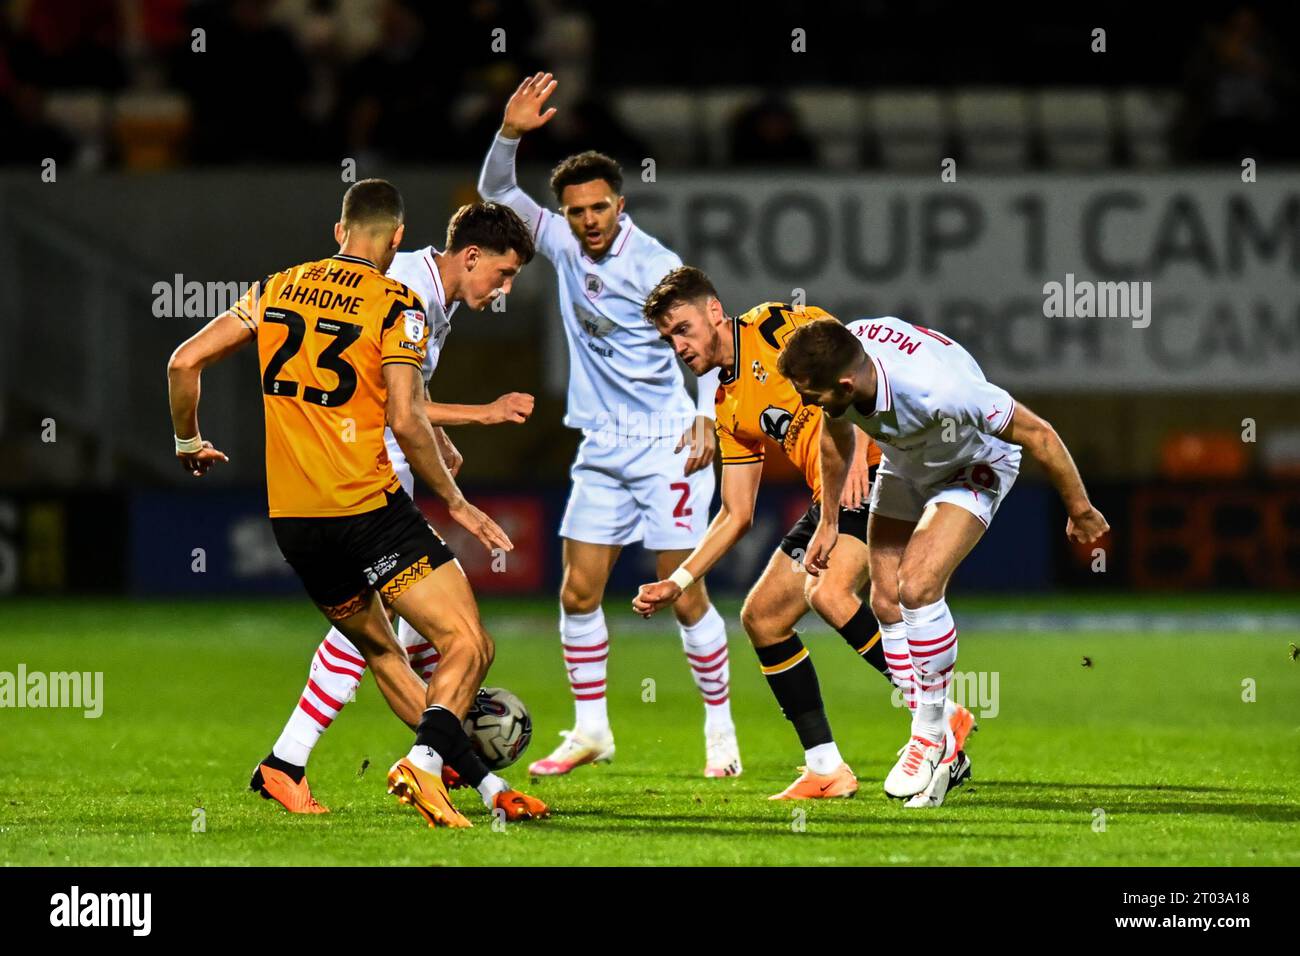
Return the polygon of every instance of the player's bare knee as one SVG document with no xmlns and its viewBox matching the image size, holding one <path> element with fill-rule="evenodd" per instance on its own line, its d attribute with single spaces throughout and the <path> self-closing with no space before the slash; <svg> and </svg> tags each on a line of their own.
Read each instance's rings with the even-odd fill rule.
<svg viewBox="0 0 1300 956">
<path fill-rule="evenodd" d="M 874 616 L 883 624 L 896 623 L 902 620 L 897 592 L 873 581 L 869 594 L 869 602 Z"/>
<path fill-rule="evenodd" d="M 600 607 L 602 595 L 597 590 L 582 586 L 580 582 L 574 580 L 572 576 L 566 575 L 561 591 L 560 599 L 562 608 L 565 613 L 571 615 L 592 613 Z"/>
<path fill-rule="evenodd" d="M 685 626 L 692 626 L 700 621 L 707 612 L 710 605 L 708 594 L 702 582 L 697 582 L 687 589 L 679 599 L 673 605 L 674 613 L 679 623 Z"/>
<path fill-rule="evenodd" d="M 810 607 L 824 619 L 830 622 L 838 621 L 846 617 L 845 610 L 853 604 L 853 595 L 848 593 L 841 582 L 823 576 L 819 578 L 810 577 L 805 586 L 805 596 Z"/>
<path fill-rule="evenodd" d="M 916 608 L 927 606 L 940 600 L 943 596 L 943 584 L 932 576 L 921 573 L 916 573 L 905 577 L 900 574 L 899 591 L 899 602 L 903 607 Z"/>
</svg>

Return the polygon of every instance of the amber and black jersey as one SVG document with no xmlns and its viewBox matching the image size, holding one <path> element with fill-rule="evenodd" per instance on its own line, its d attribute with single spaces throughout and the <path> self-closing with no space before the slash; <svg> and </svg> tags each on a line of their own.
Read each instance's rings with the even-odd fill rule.
<svg viewBox="0 0 1300 956">
<path fill-rule="evenodd" d="M 254 284 L 230 311 L 257 336 L 266 426 L 266 460 L 269 513 L 273 517 L 319 517 L 357 515 L 385 506 L 387 493 L 400 487 L 385 449 L 386 399 L 383 366 L 392 363 L 423 365 L 429 333 L 423 302 L 406 285 L 387 277 L 366 259 L 341 254 L 285 269 Z"/>
<path fill-rule="evenodd" d="M 811 305 L 798 310 L 781 303 L 764 303 L 731 320 L 735 363 L 729 374 L 723 370 L 715 402 L 719 452 L 723 466 L 764 461 L 764 436 L 777 444 L 803 475 L 815 501 L 821 499 L 820 442 L 823 415 L 819 407 L 804 405 L 792 384 L 777 371 L 777 357 L 794 329 L 815 320 L 833 318 L 825 311 Z M 867 456 L 870 465 L 880 462 L 880 449 L 872 442 Z M 858 442 L 871 442 L 864 432 L 859 431 Z"/>
</svg>

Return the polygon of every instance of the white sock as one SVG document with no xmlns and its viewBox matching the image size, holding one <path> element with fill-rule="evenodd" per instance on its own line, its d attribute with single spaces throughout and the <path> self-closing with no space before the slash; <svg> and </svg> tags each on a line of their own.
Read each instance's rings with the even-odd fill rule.
<svg viewBox="0 0 1300 956">
<path fill-rule="evenodd" d="M 815 773 L 824 775 L 833 772 L 843 761 L 834 741 L 815 746 L 805 751 L 805 763 L 808 768 Z"/>
<path fill-rule="evenodd" d="M 917 608 L 902 608 L 916 687 L 917 704 L 913 724 L 913 734 L 937 742 L 946 729 L 944 718 L 945 704 L 957 657 L 958 641 L 955 624 L 944 598 L 932 604 Z"/>
<path fill-rule="evenodd" d="M 606 697 L 606 673 L 609 648 L 608 633 L 602 608 L 589 613 L 570 615 L 561 610 L 561 633 L 565 665 L 575 702 L 575 725 L 577 730 L 586 737 L 607 738 L 611 733 L 608 717 Z"/>
<path fill-rule="evenodd" d="M 397 631 L 399 642 L 406 651 L 412 668 L 427 684 L 431 680 L 440 659 L 440 652 L 407 622 L 399 616 Z"/>
<path fill-rule="evenodd" d="M 361 654 L 337 629 L 331 629 L 319 646 L 310 667 L 308 680 L 297 704 L 272 750 L 275 756 L 291 764 L 305 767 L 318 740 L 341 710 L 354 697 L 366 666 Z"/>
<path fill-rule="evenodd" d="M 425 745 L 415 744 L 407 754 L 407 759 L 420 769 L 437 776 L 441 777 L 443 766 L 443 757 L 432 747 Z"/>
<path fill-rule="evenodd" d="M 477 788 L 480 795 L 489 810 L 494 809 L 494 799 L 497 794 L 509 788 L 507 782 L 501 777 L 489 772 L 480 783 Z"/>
<path fill-rule="evenodd" d="M 890 670 L 891 680 L 895 686 L 901 690 L 904 702 L 910 711 L 914 711 L 916 703 L 910 652 L 907 643 L 907 625 L 902 621 L 889 624 L 880 624 L 881 638 L 884 656 Z"/>
<path fill-rule="evenodd" d="M 734 729 L 729 700 L 729 654 L 724 620 L 711 604 L 704 615 L 693 625 L 679 625 L 683 648 L 691 668 L 692 676 L 704 702 L 706 732 Z"/>
</svg>

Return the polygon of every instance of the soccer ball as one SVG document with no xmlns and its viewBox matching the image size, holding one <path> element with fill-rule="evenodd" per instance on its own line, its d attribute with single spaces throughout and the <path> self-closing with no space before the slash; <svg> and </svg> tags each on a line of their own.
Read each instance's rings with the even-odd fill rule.
<svg viewBox="0 0 1300 956">
<path fill-rule="evenodd" d="M 517 761 L 530 744 L 532 733 L 531 717 L 525 705 L 516 695 L 505 689 L 484 687 L 479 690 L 464 722 L 464 728 L 473 748 L 489 769 L 495 771 L 509 766 Z"/>
</svg>

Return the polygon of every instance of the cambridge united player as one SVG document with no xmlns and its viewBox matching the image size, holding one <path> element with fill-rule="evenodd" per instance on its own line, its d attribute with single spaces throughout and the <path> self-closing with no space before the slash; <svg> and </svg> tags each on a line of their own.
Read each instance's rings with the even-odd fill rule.
<svg viewBox="0 0 1300 956">
<path fill-rule="evenodd" d="M 798 309 L 767 302 L 733 318 L 728 317 L 709 278 L 699 269 L 683 266 L 666 275 L 646 300 L 645 315 L 696 375 L 720 369 L 716 415 L 722 471 L 722 506 L 698 547 L 668 579 L 641 586 L 632 608 L 646 616 L 677 600 L 691 580 L 708 572 L 744 535 L 751 525 L 763 468 L 765 438 L 772 440 L 803 474 L 813 497 L 810 507 L 785 536 L 746 599 L 740 616 L 770 687 L 806 752 L 801 777 L 772 799 L 816 799 L 854 796 L 859 783 L 837 749 L 825 711 L 814 664 L 794 628 L 810 606 L 836 629 L 854 651 L 904 692 L 904 700 L 914 708 L 908 662 L 887 657 L 872 610 L 858 596 L 869 580 L 865 504 L 881 451 L 863 434 L 859 438 L 837 510 L 840 540 L 834 565 L 816 578 L 805 574 L 800 563 L 822 513 L 820 463 L 821 412 L 801 402 L 793 386 L 776 369 L 783 344 L 797 328 L 829 314 L 813 306 Z M 962 755 L 950 765 L 953 785 L 971 772 L 963 747 L 974 722 L 970 712 L 948 700 L 948 721 Z"/>
<path fill-rule="evenodd" d="M 821 462 L 823 492 L 828 497 L 839 496 L 854 457 L 857 426 L 883 447 L 883 459 L 872 490 L 868 528 L 872 609 L 880 622 L 887 653 L 908 654 L 917 702 L 910 737 L 883 785 L 887 795 L 910 799 L 908 806 L 932 806 L 948 775 L 941 768 L 956 758 L 956 747 L 944 723 L 944 704 L 957 657 L 957 631 L 944 597 L 951 574 L 980 539 L 1017 477 L 1022 447 L 1041 465 L 1067 508 L 1066 536 L 1081 543 L 1092 543 L 1110 530 L 1105 518 L 1091 503 L 1069 452 L 1051 425 L 987 380 L 975 360 L 954 340 L 890 316 L 844 324 L 831 320 L 815 321 L 795 330 L 778 360 L 778 370 L 794 384 L 804 402 L 824 409 Z M 826 573 L 839 529 L 823 514 L 806 553 L 809 574 Z"/>
<path fill-rule="evenodd" d="M 265 277 L 228 310 L 179 347 L 168 362 L 169 393 L 178 460 L 197 477 L 226 456 L 200 437 L 198 415 L 201 370 L 257 341 L 266 423 L 266 464 L 269 513 L 279 548 L 315 604 L 363 656 L 391 708 L 417 731 L 414 746 L 388 773 L 388 791 L 419 811 L 430 826 L 469 827 L 469 821 L 453 806 L 441 777 L 445 764 L 478 792 L 490 810 L 515 820 L 547 815 L 546 805 L 509 787 L 475 755 L 461 723 L 493 659 L 493 642 L 482 624 L 470 585 L 448 547 L 426 522 L 398 480 L 382 437 L 387 424 L 412 468 L 446 502 L 450 515 L 489 548 L 511 549 L 509 538 L 489 517 L 467 502 L 444 464 L 424 407 L 423 366 L 431 332 L 422 301 L 403 284 L 384 275 L 404 235 L 403 204 L 396 188 L 383 180 L 364 180 L 348 189 L 334 234 L 339 253 Z M 384 610 L 385 603 L 443 654 L 427 689 L 411 669 Z M 518 271 L 526 258 L 510 248 L 496 264 L 486 255 L 484 268 Z"/>
<path fill-rule="evenodd" d="M 430 247 L 395 255 L 386 275 L 403 283 L 425 303 L 430 334 L 421 373 L 426 386 L 434 373 L 450 330 L 450 320 L 460 303 L 475 311 L 485 308 L 495 297 L 509 293 L 519 265 L 531 259 L 534 247 L 528 231 L 509 208 L 493 203 L 476 203 L 459 208 L 448 224 L 444 252 Z M 297 813 L 329 812 L 313 795 L 304 771 L 314 747 L 356 691 L 367 664 L 359 650 L 335 627 L 323 638 L 312 659 L 308 679 L 281 734 L 269 754 L 255 770 L 249 788 Z M 526 421 L 533 408 L 533 396 L 511 392 L 486 405 L 452 405 L 425 400 L 424 406 L 442 456 L 454 478 L 462 459 L 440 426 Z M 439 651 L 403 619 L 397 619 L 397 635 L 415 670 L 427 683 L 440 659 Z M 391 429 L 384 429 L 385 449 L 404 491 L 414 497 L 414 480 L 410 465 Z"/>
<path fill-rule="evenodd" d="M 657 573 L 662 577 L 678 566 L 703 535 L 715 483 L 712 465 L 716 444 L 712 420 L 716 373 L 700 379 L 697 403 L 692 406 L 675 356 L 641 314 L 647 294 L 681 259 L 634 225 L 624 211 L 621 169 L 612 159 L 592 151 L 567 158 L 556 167 L 550 180 L 561 213 L 544 210 L 515 184 L 515 155 L 521 135 L 548 122 L 556 109 L 542 109 L 557 84 L 548 73 L 525 79 L 506 105 L 503 125 L 488 154 L 478 183 L 481 196 L 512 207 L 531 226 L 539 251 L 555 265 L 559 279 L 560 307 L 569 349 L 570 377 L 565 425 L 582 430 L 583 439 L 571 472 L 573 484 L 561 526 L 564 571 L 561 598 L 561 633 L 564 661 L 575 702 L 575 725 L 553 753 L 529 766 L 530 774 L 553 775 L 614 757 L 614 740 L 606 709 L 606 666 L 610 642 L 601 604 L 611 569 L 623 546 L 639 541 L 657 554 Z M 706 777 L 735 776 L 742 770 L 729 701 L 729 665 L 724 622 L 709 600 L 702 581 L 695 581 L 674 605 L 686 656 L 705 706 Z"/>
</svg>

